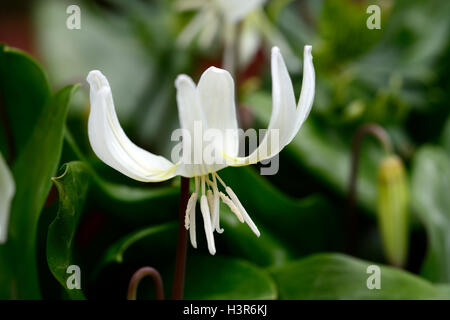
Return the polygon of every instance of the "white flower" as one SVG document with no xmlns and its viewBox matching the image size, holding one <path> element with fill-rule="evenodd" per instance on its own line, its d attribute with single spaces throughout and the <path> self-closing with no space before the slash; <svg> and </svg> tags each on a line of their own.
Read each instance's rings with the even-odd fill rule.
<svg viewBox="0 0 450 320">
<path fill-rule="evenodd" d="M 285 38 L 272 23 L 265 13 L 263 7 L 268 0 L 180 0 L 175 3 L 175 8 L 180 11 L 196 10 L 196 14 L 180 33 L 177 39 L 178 46 L 186 47 L 194 43 L 196 38 L 198 44 L 201 49 L 206 49 L 212 47 L 213 41 L 217 36 L 224 45 L 224 57 L 223 66 L 229 71 L 236 67 L 246 67 L 252 60 L 262 44 L 280 47 L 286 57 L 287 64 L 292 71 L 299 72 L 301 66 L 298 59 L 294 54 Z M 237 46 L 239 65 L 235 67 L 234 58 L 234 54 L 235 46 Z M 236 35 L 236 27 L 239 22 L 242 22 L 241 31 L 238 38 Z"/>
<path fill-rule="evenodd" d="M 294 138 L 310 111 L 313 102 L 315 86 L 315 77 L 310 46 L 304 46 L 304 70 L 301 95 L 297 106 L 292 83 L 279 48 L 273 47 L 271 60 L 272 80 L 273 110 L 267 133 L 258 147 L 249 156 L 241 157 L 237 156 L 239 142 L 237 134 L 228 134 L 224 131 L 237 133 L 237 125 L 233 79 L 227 71 L 212 67 L 204 72 L 197 87 L 189 76 L 183 75 L 178 76 L 175 82 L 179 115 L 181 127 L 187 135 L 182 142 L 183 152 L 203 153 L 203 136 L 198 137 L 195 127 L 200 125 L 201 129 L 213 129 L 223 133 L 224 140 L 219 144 L 213 144 L 216 153 L 222 156 L 215 162 L 206 162 L 202 159 L 193 163 L 183 158 L 175 163 L 161 156 L 156 155 L 142 149 L 131 142 L 120 126 L 115 112 L 111 90 L 107 80 L 101 72 L 96 70 L 90 72 L 87 79 L 90 85 L 91 109 L 88 126 L 89 140 L 96 155 L 108 165 L 135 180 L 146 182 L 164 181 L 178 175 L 195 178 L 195 190 L 188 202 L 186 213 L 185 225 L 190 231 L 191 244 L 196 248 L 195 217 L 196 200 L 200 197 L 200 206 L 210 254 L 215 254 L 213 231 L 222 232 L 219 223 L 219 201 L 222 200 L 236 215 L 241 222 L 245 221 L 256 235 L 261 235 L 235 194 L 218 175 L 217 171 L 227 166 L 236 166 L 252 164 L 275 156 Z M 218 190 L 221 184 L 225 192 Z M 273 137 L 279 138 L 275 143 Z"/>
<path fill-rule="evenodd" d="M 183 30 L 178 39 L 178 43 L 184 46 L 188 46 L 196 36 L 199 36 L 199 45 L 204 48 L 210 46 L 213 39 L 220 30 L 228 31 L 228 26 L 236 24 L 257 8 L 261 8 L 266 0 L 248 0 L 244 1 L 238 0 L 180 0 L 175 3 L 175 8 L 181 11 L 196 10 L 196 14 Z M 221 29 L 221 22 L 225 26 Z"/>
<path fill-rule="evenodd" d="M 8 232 L 8 225 L 10 210 L 11 203 L 15 192 L 15 185 L 13 177 L 5 161 L 0 152 L 0 244 L 4 244 L 7 240 Z"/>
</svg>

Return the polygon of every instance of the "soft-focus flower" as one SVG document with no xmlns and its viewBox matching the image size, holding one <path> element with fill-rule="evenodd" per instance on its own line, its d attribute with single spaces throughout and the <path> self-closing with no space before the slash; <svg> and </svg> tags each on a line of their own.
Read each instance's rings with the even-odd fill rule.
<svg viewBox="0 0 450 320">
<path fill-rule="evenodd" d="M 228 70 L 232 70 L 236 67 L 233 60 L 234 50 L 237 45 L 239 67 L 245 67 L 253 58 L 262 44 L 266 43 L 271 46 L 279 46 L 286 56 L 286 60 L 290 69 L 296 72 L 300 70 L 299 60 L 292 52 L 289 45 L 284 37 L 271 22 L 264 12 L 263 7 L 267 0 L 180 0 L 175 3 L 175 8 L 180 11 L 196 11 L 196 13 L 190 22 L 182 30 L 178 37 L 177 42 L 181 47 L 186 47 L 197 41 L 198 46 L 202 49 L 211 48 L 216 38 L 224 43 L 224 67 Z M 241 31 L 238 38 L 236 38 L 236 29 L 238 23 L 242 23 L 241 27 Z"/>
<path fill-rule="evenodd" d="M 89 140 L 96 155 L 108 165 L 135 180 L 146 182 L 155 182 L 167 180 L 177 175 L 195 178 L 195 190 L 190 197 L 186 211 L 185 227 L 190 230 L 190 238 L 193 246 L 197 247 L 195 228 L 196 201 L 200 197 L 200 206 L 210 254 L 216 253 L 213 232 L 224 232 L 219 223 L 219 203 L 221 199 L 233 211 L 241 222 L 245 221 L 256 235 L 260 235 L 259 231 L 235 194 L 218 175 L 217 171 L 227 166 L 236 166 L 252 164 L 275 156 L 293 139 L 309 113 L 313 102 L 315 86 L 315 77 L 310 46 L 304 46 L 304 70 L 302 88 L 298 105 L 296 103 L 293 87 L 281 53 L 277 47 L 273 47 L 271 60 L 272 80 L 273 110 L 267 133 L 258 147 L 247 157 L 238 157 L 238 143 L 236 111 L 233 79 L 227 71 L 212 67 L 203 72 L 197 87 L 189 76 L 183 75 L 178 76 L 175 82 L 180 123 L 184 132 L 182 144 L 183 157 L 176 164 L 161 156 L 156 155 L 142 149 L 129 140 L 120 125 L 115 112 L 111 90 L 106 77 L 99 71 L 95 70 L 90 72 L 87 79 L 90 85 L 90 93 L 91 109 L 88 126 Z M 186 160 L 185 153 L 199 154 L 203 155 L 206 148 L 211 148 L 211 144 L 203 147 L 203 136 L 198 136 L 197 129 L 205 131 L 212 129 L 222 134 L 223 140 L 212 143 L 212 151 L 220 156 L 208 162 L 202 157 L 193 162 Z M 222 185 L 224 192 L 220 191 Z"/>
<path fill-rule="evenodd" d="M 0 245 L 6 242 L 8 234 L 8 225 L 10 209 L 11 202 L 13 198 L 15 191 L 15 185 L 14 180 L 10 171 L 0 152 Z"/>
</svg>

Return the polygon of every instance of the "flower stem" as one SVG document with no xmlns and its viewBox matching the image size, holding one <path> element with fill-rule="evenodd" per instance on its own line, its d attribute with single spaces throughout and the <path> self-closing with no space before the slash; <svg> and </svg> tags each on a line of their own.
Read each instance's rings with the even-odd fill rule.
<svg viewBox="0 0 450 320">
<path fill-rule="evenodd" d="M 378 125 L 373 123 L 370 123 L 360 126 L 353 137 L 352 143 L 351 160 L 351 165 L 348 194 L 348 204 L 347 211 L 348 209 L 347 222 L 347 252 L 350 254 L 354 254 L 356 247 L 357 221 L 356 209 L 355 211 L 357 177 L 359 165 L 361 144 L 364 137 L 368 134 L 370 134 L 376 138 L 381 144 L 386 152 L 387 153 L 392 153 L 392 145 L 389 137 L 385 129 Z"/>
<path fill-rule="evenodd" d="M 184 222 L 187 204 L 189 199 L 189 178 L 181 177 L 180 202 L 179 224 L 178 233 L 178 239 L 176 253 L 176 257 L 174 277 L 172 293 L 172 299 L 177 300 L 183 299 L 184 293 L 185 269 L 186 265 L 187 245 L 187 230 L 185 229 Z"/>
<path fill-rule="evenodd" d="M 128 289 L 127 300 L 136 300 L 137 293 L 137 289 L 140 282 L 145 276 L 151 276 L 155 284 L 156 289 L 156 300 L 164 300 L 164 293 L 163 282 L 161 276 L 157 270 L 151 267 L 142 267 L 134 273 L 130 281 Z"/>
</svg>

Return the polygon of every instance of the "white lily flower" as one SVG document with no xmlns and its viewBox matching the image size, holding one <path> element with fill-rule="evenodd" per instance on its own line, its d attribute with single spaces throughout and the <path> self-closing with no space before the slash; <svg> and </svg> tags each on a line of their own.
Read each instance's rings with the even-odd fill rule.
<svg viewBox="0 0 450 320">
<path fill-rule="evenodd" d="M 212 144 L 215 154 L 222 155 L 213 162 L 206 162 L 202 157 L 193 163 L 184 158 L 174 163 L 165 158 L 146 151 L 132 143 L 121 128 L 115 112 L 111 89 L 105 76 L 99 71 L 95 70 L 90 72 L 87 79 L 90 85 L 91 109 L 88 126 L 89 140 L 96 155 L 108 165 L 135 180 L 146 182 L 164 181 L 178 175 L 195 179 L 195 189 L 190 198 L 186 209 L 185 226 L 189 230 L 192 246 L 197 247 L 195 228 L 196 203 L 199 198 L 209 252 L 215 254 L 213 231 L 221 233 L 219 210 L 220 200 L 228 206 L 241 222 L 246 222 L 254 233 L 259 237 L 260 233 L 234 192 L 219 176 L 217 171 L 227 166 L 238 166 L 252 164 L 275 156 L 293 139 L 310 112 L 314 97 L 315 83 L 315 76 L 311 53 L 311 46 L 304 46 L 304 70 L 300 101 L 296 104 L 293 86 L 280 50 L 275 46 L 272 50 L 271 65 L 272 79 L 273 110 L 267 133 L 258 147 L 249 156 L 241 157 L 237 155 L 239 148 L 234 90 L 234 82 L 228 71 L 212 67 L 203 72 L 197 87 L 189 76 L 183 75 L 178 76 L 175 82 L 179 115 L 181 127 L 184 131 L 182 145 L 183 155 L 190 152 L 202 154 L 210 145 L 203 147 L 203 137 L 195 133 L 199 126 L 202 130 L 214 129 L 223 134 L 223 142 Z M 218 190 L 221 185 L 225 192 Z"/>
<path fill-rule="evenodd" d="M 13 177 L 1 153 L 0 154 L 0 244 L 4 244 L 7 240 L 8 232 L 8 226 L 10 210 L 11 203 L 15 192 L 15 185 Z"/>
<path fill-rule="evenodd" d="M 196 37 L 200 48 L 205 49 L 212 47 L 213 40 L 218 37 L 224 44 L 224 68 L 232 71 L 234 67 L 245 67 L 250 63 L 262 44 L 266 44 L 270 46 L 277 46 L 281 48 L 285 55 L 288 66 L 292 71 L 299 72 L 301 66 L 298 59 L 292 51 L 287 41 L 282 34 L 277 29 L 266 15 L 263 8 L 267 0 L 180 0 L 175 2 L 175 8 L 180 11 L 196 10 L 196 13 L 190 22 L 186 25 L 177 38 L 178 45 L 186 47 L 195 42 Z M 234 51 L 237 44 L 239 60 L 239 66 L 234 65 Z M 236 39 L 236 27 L 239 22 L 242 22 L 241 33 Z"/>
<path fill-rule="evenodd" d="M 216 34 L 220 29 L 229 30 L 228 26 L 234 25 L 243 19 L 254 10 L 263 6 L 266 0 L 248 0 L 244 1 L 238 0 L 180 0 L 175 3 L 175 8 L 180 11 L 195 10 L 198 12 L 184 29 L 178 39 L 178 43 L 184 46 L 189 45 L 198 34 L 200 46 L 204 48 L 210 46 L 212 41 Z M 220 28 L 220 22 L 224 22 L 225 28 Z"/>
</svg>

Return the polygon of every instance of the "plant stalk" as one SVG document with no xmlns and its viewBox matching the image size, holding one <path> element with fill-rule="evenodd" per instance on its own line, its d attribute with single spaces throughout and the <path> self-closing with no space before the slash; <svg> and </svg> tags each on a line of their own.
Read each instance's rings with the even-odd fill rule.
<svg viewBox="0 0 450 320">
<path fill-rule="evenodd" d="M 151 267 L 142 267 L 134 273 L 130 281 L 128 289 L 127 298 L 129 300 L 136 300 L 137 293 L 137 289 L 140 282 L 145 276 L 151 276 L 155 284 L 156 298 L 158 300 L 164 300 L 164 291 L 163 282 L 161 276 L 157 270 Z"/>
<path fill-rule="evenodd" d="M 181 177 L 180 202 L 179 224 L 178 233 L 178 237 L 176 253 L 176 257 L 174 277 L 172 293 L 172 300 L 182 300 L 184 296 L 185 269 L 186 265 L 187 247 L 187 231 L 184 225 L 184 222 L 187 204 L 189 199 L 189 178 Z"/>
<path fill-rule="evenodd" d="M 347 211 L 348 209 L 347 222 L 347 241 L 346 245 L 348 254 L 354 254 L 356 248 L 357 228 L 356 199 L 357 176 L 359 165 L 361 144 L 364 137 L 368 134 L 370 134 L 376 138 L 381 144 L 387 153 L 392 153 L 392 145 L 389 137 L 385 129 L 378 125 L 373 123 L 369 123 L 359 127 L 354 136 L 352 141 L 351 160 L 351 165 L 348 194 L 348 204 Z"/>
</svg>

